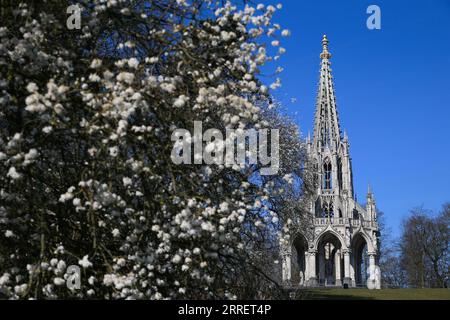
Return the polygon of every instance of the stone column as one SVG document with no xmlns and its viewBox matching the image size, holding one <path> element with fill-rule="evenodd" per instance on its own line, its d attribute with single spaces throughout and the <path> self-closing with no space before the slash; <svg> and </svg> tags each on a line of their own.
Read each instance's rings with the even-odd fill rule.
<svg viewBox="0 0 450 320">
<path fill-rule="evenodd" d="M 290 283 L 291 279 L 291 254 L 292 253 L 288 252 L 284 254 L 283 261 L 284 269 L 283 276 L 283 282 L 286 283 Z"/>
<path fill-rule="evenodd" d="M 340 250 L 337 250 L 335 254 L 335 285 L 338 286 L 342 286 L 341 275 L 341 257 Z"/>
<path fill-rule="evenodd" d="M 375 268 L 375 254 L 371 253 L 367 254 L 369 255 L 369 264 L 370 268 Z"/>
<path fill-rule="evenodd" d="M 321 281 L 325 281 L 325 251 L 323 247 L 320 247 L 318 251 L 318 260 L 319 266 L 318 264 L 319 269 L 318 282 L 319 285 L 322 285 Z"/>
<path fill-rule="evenodd" d="M 315 250 L 310 250 L 309 253 L 308 258 L 309 256 L 309 263 L 308 274 L 309 278 L 308 279 L 308 286 L 312 287 L 317 286 L 316 266 L 316 255 L 317 251 Z"/>
<path fill-rule="evenodd" d="M 350 254 L 349 250 L 345 250 L 347 251 L 344 251 L 344 279 L 343 284 L 348 284 L 346 285 L 351 286 L 350 266 Z"/>
<path fill-rule="evenodd" d="M 309 278 L 309 252 L 307 251 L 304 252 L 305 259 L 305 263 L 304 278 L 304 285 L 307 285 L 307 282 Z"/>
</svg>

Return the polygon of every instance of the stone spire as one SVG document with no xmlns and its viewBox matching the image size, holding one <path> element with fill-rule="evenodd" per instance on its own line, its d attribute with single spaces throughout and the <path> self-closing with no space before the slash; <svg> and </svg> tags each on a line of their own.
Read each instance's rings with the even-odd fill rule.
<svg viewBox="0 0 450 320">
<path fill-rule="evenodd" d="M 323 35 L 322 41 L 323 49 L 323 50 L 320 56 L 321 59 L 329 59 L 331 58 L 331 54 L 328 51 L 328 44 L 329 42 L 326 36 L 327 35 Z"/>
<path fill-rule="evenodd" d="M 321 150 L 328 147 L 331 150 L 336 150 L 341 139 L 340 132 L 340 128 L 333 84 L 329 59 L 332 57 L 328 49 L 328 44 L 329 42 L 325 34 L 322 40 L 323 51 L 320 55 L 321 61 L 321 66 L 319 84 L 316 106 L 314 130 L 314 148 Z"/>
<path fill-rule="evenodd" d="M 369 182 L 367 196 L 366 209 L 368 216 L 370 219 L 371 220 L 376 220 L 377 216 L 376 211 L 376 206 L 374 197 L 372 189 L 370 184 Z"/>
<path fill-rule="evenodd" d="M 314 174 L 315 190 L 308 198 L 311 218 L 311 231 L 299 234 L 282 247 L 282 280 L 290 288 L 297 285 L 315 287 L 319 285 L 333 285 L 340 287 L 346 284 L 352 287 L 365 284 L 364 267 L 362 249 L 365 242 L 369 256 L 369 263 L 372 271 L 377 265 L 377 236 L 379 232 L 375 201 L 371 187 L 368 188 L 366 208 L 357 202 L 356 193 L 353 192 L 353 176 L 348 137 L 346 133 L 341 137 L 330 66 L 331 55 L 328 49 L 328 40 L 325 35 L 322 40 L 323 49 L 321 55 L 321 68 L 315 115 L 313 136 L 311 141 L 308 133 L 307 144 L 308 156 L 311 163 L 311 170 Z M 292 270 L 297 270 L 296 281 L 292 282 Z M 292 249 L 296 254 L 296 259 L 292 259 Z M 296 269 L 291 269 L 292 263 L 296 264 Z M 334 249 L 329 251 L 331 244 Z M 299 225 L 298 231 L 302 230 Z"/>
</svg>

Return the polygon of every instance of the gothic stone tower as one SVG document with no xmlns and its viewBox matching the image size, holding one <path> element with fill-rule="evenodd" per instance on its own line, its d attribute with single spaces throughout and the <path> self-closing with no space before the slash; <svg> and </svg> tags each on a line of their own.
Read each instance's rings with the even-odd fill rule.
<svg viewBox="0 0 450 320">
<path fill-rule="evenodd" d="M 316 177 L 317 188 L 310 204 L 311 225 L 310 232 L 299 231 L 292 235 L 289 244 L 282 249 L 283 268 L 283 279 L 286 284 L 306 286 L 340 286 L 346 284 L 351 287 L 366 285 L 366 269 L 377 270 L 378 275 L 377 262 L 377 241 L 378 231 L 377 216 L 373 194 L 370 188 L 368 190 L 365 209 L 356 201 L 353 188 L 353 179 L 348 137 L 341 134 L 330 64 L 331 55 L 328 49 L 328 40 L 325 35 L 322 41 L 321 66 L 314 124 L 314 134 L 312 142 L 308 135 L 307 143 L 309 159 L 313 166 Z M 375 287 L 379 287 L 379 281 L 377 281 Z"/>
</svg>

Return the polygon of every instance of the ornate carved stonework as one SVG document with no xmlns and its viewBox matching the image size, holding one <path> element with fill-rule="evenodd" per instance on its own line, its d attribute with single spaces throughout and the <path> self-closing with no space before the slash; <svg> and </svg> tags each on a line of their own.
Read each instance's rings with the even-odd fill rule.
<svg viewBox="0 0 450 320">
<path fill-rule="evenodd" d="M 376 263 L 378 229 L 376 208 L 373 193 L 369 186 L 366 207 L 361 206 L 357 201 L 353 189 L 353 177 L 348 138 L 346 133 L 342 134 L 338 114 L 330 60 L 331 55 L 328 49 L 328 39 L 324 35 L 322 42 L 321 65 L 314 123 L 314 132 L 312 141 L 308 134 L 307 144 L 309 160 L 316 176 L 317 185 L 315 194 L 310 205 L 313 224 L 313 237 L 307 238 L 307 243 L 293 240 L 291 249 L 296 253 L 297 261 L 302 261 L 300 266 L 292 265 L 300 268 L 296 275 L 302 274 L 302 284 L 309 286 L 324 285 L 341 285 L 347 283 L 350 287 L 362 283 L 365 272 L 362 268 L 363 252 L 368 251 L 372 256 L 370 264 Z M 286 282 L 292 281 L 288 271 L 283 273 Z M 291 261 L 286 261 L 283 265 L 290 270 Z"/>
</svg>

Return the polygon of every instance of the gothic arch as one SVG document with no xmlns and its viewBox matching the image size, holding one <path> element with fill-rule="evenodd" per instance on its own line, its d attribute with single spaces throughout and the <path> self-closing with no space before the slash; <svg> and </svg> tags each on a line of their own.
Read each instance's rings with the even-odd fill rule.
<svg viewBox="0 0 450 320">
<path fill-rule="evenodd" d="M 314 214 L 316 218 L 321 218 L 322 216 L 322 211 L 323 213 L 322 206 L 322 202 L 320 197 L 318 195 L 317 197 L 314 206 Z"/>
<path fill-rule="evenodd" d="M 322 188 L 326 190 L 331 190 L 333 185 L 334 181 L 332 181 L 332 171 L 333 169 L 331 160 L 327 157 L 326 157 L 323 162 L 322 167 L 323 171 L 323 175 Z"/>
<path fill-rule="evenodd" d="M 317 238 L 315 242 L 316 260 L 316 273 L 319 286 L 320 285 L 339 285 L 343 277 L 342 256 L 341 254 L 346 248 L 345 242 L 342 236 L 332 228 L 329 225 Z"/>
<path fill-rule="evenodd" d="M 364 286 L 367 279 L 368 254 L 371 250 L 372 244 L 370 238 L 364 232 L 360 227 L 356 232 L 352 238 L 351 249 L 352 247 L 352 252 L 351 265 L 353 266 L 354 274 L 354 280 L 356 286 Z"/>
<path fill-rule="evenodd" d="M 314 250 L 317 250 L 320 242 L 328 235 L 331 235 L 335 237 L 339 242 L 342 249 L 347 249 L 347 247 L 345 243 L 345 241 L 341 234 L 336 231 L 330 226 L 329 226 L 324 230 L 315 238 L 313 246 Z"/>
<path fill-rule="evenodd" d="M 368 252 L 373 253 L 371 252 L 375 252 L 374 248 L 373 247 L 373 243 L 371 237 L 365 232 L 363 228 L 359 227 L 357 231 L 354 234 L 352 238 L 351 248 L 352 247 L 353 248 L 357 243 L 358 237 L 362 237 L 366 243 Z"/>
<path fill-rule="evenodd" d="M 294 246 L 296 241 L 300 240 L 301 241 L 305 243 L 308 248 L 309 246 L 309 241 L 307 237 L 300 231 L 298 231 L 294 233 L 293 237 L 291 237 L 290 244 L 292 246 Z"/>
<path fill-rule="evenodd" d="M 307 255 L 309 248 L 309 243 L 305 235 L 300 232 L 296 232 L 290 244 L 292 253 L 291 258 L 291 279 L 292 283 L 298 284 L 302 286 L 305 284 L 307 273 Z"/>
</svg>

